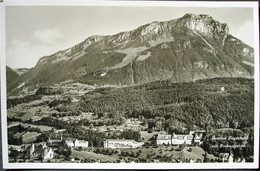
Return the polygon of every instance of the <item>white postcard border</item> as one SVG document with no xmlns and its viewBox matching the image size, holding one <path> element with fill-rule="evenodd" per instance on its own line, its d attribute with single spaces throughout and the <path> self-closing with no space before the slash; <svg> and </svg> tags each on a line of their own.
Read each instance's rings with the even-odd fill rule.
<svg viewBox="0 0 260 171">
<path fill-rule="evenodd" d="M 239 169 L 246 168 L 259 168 L 259 114 L 259 49 L 259 27 L 258 6 L 258 2 L 209 2 L 179 1 L 175 2 L 171 1 L 103 1 L 88 1 L 54 0 L 37 1 L 35 0 L 28 1 L 20 0 L 7 0 L 0 4 L 1 16 L 1 88 L 1 105 L 2 139 L 2 153 L 3 168 L 8 169 L 28 169 L 30 168 L 37 169 L 35 168 L 56 169 L 129 169 L 179 169 L 183 168 L 188 169 L 200 168 L 203 169 L 222 169 L 235 168 Z M 161 164 L 153 163 L 124 163 L 126 164 L 118 163 L 8 163 L 7 126 L 6 99 L 6 77 L 5 73 L 6 71 L 5 66 L 6 62 L 5 49 L 5 6 L 82 6 L 87 6 L 158 6 L 162 7 L 167 6 L 176 7 L 210 7 L 214 8 L 219 7 L 223 8 L 228 7 L 248 7 L 253 8 L 254 14 L 254 36 L 255 64 L 255 100 L 254 139 L 254 163 L 159 163 Z"/>
</svg>

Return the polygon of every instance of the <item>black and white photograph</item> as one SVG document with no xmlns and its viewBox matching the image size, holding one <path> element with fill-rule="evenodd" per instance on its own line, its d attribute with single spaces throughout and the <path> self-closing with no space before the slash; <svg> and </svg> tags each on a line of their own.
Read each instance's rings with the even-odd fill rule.
<svg viewBox="0 0 260 171">
<path fill-rule="evenodd" d="M 257 2 L 217 2 L 131 1 L 29 1 L 8 1 L 1 2 L 1 101 L 2 157 L 3 167 L 7 169 L 20 168 L 61 168 L 121 169 L 138 168 L 148 169 L 155 168 L 259 168 L 259 23 Z"/>
</svg>

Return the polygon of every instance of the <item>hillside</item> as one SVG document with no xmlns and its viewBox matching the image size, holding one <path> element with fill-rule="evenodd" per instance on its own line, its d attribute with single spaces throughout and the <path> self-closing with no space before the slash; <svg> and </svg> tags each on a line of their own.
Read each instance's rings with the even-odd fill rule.
<svg viewBox="0 0 260 171">
<path fill-rule="evenodd" d="M 181 83 L 174 83 L 170 81 L 158 81 L 138 86 L 114 89 L 110 88 L 98 89 L 93 92 L 86 94 L 82 103 L 80 104 L 81 110 L 96 113 L 97 115 L 105 113 L 114 117 L 114 115 L 123 116 L 127 118 L 143 118 L 149 122 L 147 122 L 150 128 L 158 126 L 158 122 L 161 122 L 160 126 L 165 128 L 167 130 L 182 132 L 184 127 L 188 129 L 205 128 L 210 125 L 215 128 L 236 127 L 234 126 L 241 128 L 253 126 L 254 120 L 254 82 L 252 79 L 238 78 L 215 78 L 213 79 L 199 80 L 195 82 Z M 226 91 L 220 91 L 223 86 Z"/>
<path fill-rule="evenodd" d="M 23 75 L 25 73 L 30 69 L 27 68 L 19 68 L 15 70 L 19 75 Z"/>
<path fill-rule="evenodd" d="M 222 77 L 239 77 L 252 78 L 254 73 L 254 50 L 240 40 L 229 34 L 229 30 L 227 24 L 221 23 L 206 15 L 201 15 L 187 14 L 180 18 L 168 21 L 154 22 L 141 26 L 134 30 L 126 32 L 121 32 L 115 35 L 109 36 L 92 36 L 80 43 L 68 49 L 60 51 L 49 56 L 42 57 L 38 62 L 36 66 L 28 71 L 19 78 L 19 85 L 25 81 L 25 85 L 12 92 L 12 94 L 27 90 L 33 90 L 42 85 L 47 85 L 68 80 L 78 81 L 82 83 L 102 85 L 109 84 L 137 85 L 158 80 L 170 80 L 174 82 L 184 82 L 207 78 Z"/>
<path fill-rule="evenodd" d="M 15 71 L 9 67 L 7 65 L 6 67 L 6 80 L 7 88 L 7 92 L 9 92 L 18 86 L 18 82 L 17 81 L 20 75 Z"/>
</svg>

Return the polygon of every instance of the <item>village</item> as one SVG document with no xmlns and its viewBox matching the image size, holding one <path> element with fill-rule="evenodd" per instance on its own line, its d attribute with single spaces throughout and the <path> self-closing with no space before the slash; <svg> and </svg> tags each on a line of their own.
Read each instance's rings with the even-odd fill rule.
<svg viewBox="0 0 260 171">
<path fill-rule="evenodd" d="M 116 163 L 135 162 L 137 163 L 142 162 L 169 162 L 178 163 L 185 162 L 189 163 L 202 162 L 227 162 L 231 163 L 236 162 L 245 162 L 245 159 L 234 160 L 232 153 L 220 153 L 218 157 L 208 154 L 200 147 L 203 143 L 202 132 L 197 133 L 193 131 L 186 135 L 176 134 L 166 134 L 164 131 L 158 134 L 154 134 L 148 141 L 143 141 L 139 142 L 132 139 L 103 139 L 103 147 L 99 148 L 94 147 L 90 147 L 88 141 L 70 138 L 64 139 L 61 132 L 58 130 L 55 135 L 56 139 L 48 138 L 47 142 L 24 144 L 20 146 L 9 146 L 9 154 L 11 162 L 70 162 L 74 163 L 97 162 L 97 163 L 104 162 L 118 162 Z M 14 152 L 16 156 L 12 155 Z"/>
<path fill-rule="evenodd" d="M 177 132 L 164 129 L 159 123 L 154 125 L 153 120 L 147 120 L 141 117 L 135 118 L 125 118 L 119 114 L 86 112 L 78 110 L 78 103 L 82 100 L 82 96 L 88 93 L 89 98 L 100 94 L 99 88 L 96 94 L 91 92 L 97 91 L 94 86 L 88 86 L 78 83 L 67 83 L 66 83 L 45 88 L 41 88 L 31 94 L 41 95 L 41 99 L 34 99 L 26 103 L 15 104 L 9 107 L 8 112 L 8 140 L 9 144 L 8 149 L 10 162 L 52 162 L 57 163 L 61 162 L 74 163 L 128 163 L 132 162 L 139 163 L 145 163 L 149 162 L 158 163 L 164 162 L 179 163 L 226 162 L 245 162 L 245 158 L 234 158 L 232 152 L 225 150 L 217 155 L 210 154 L 203 149 L 206 134 L 204 129 L 187 130 L 187 128 L 183 128 Z M 220 87 L 219 93 L 226 93 L 225 87 Z M 155 120 L 162 122 L 162 118 L 156 117 Z M 232 131 L 239 131 L 241 130 L 228 128 Z M 102 86 L 100 89 L 107 88 Z M 245 140 L 242 144 L 246 144 Z"/>
</svg>

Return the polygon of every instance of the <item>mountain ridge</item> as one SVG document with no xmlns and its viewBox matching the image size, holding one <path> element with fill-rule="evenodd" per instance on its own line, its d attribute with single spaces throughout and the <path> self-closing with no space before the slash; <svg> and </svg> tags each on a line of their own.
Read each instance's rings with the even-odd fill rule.
<svg viewBox="0 0 260 171">
<path fill-rule="evenodd" d="M 51 55 L 40 58 L 36 66 L 19 77 L 18 82 L 25 82 L 25 86 L 22 89 L 27 86 L 33 89 L 41 85 L 56 83 L 70 79 L 84 83 L 93 84 L 123 84 L 128 85 L 141 84 L 153 81 L 169 79 L 175 82 L 193 81 L 198 79 L 218 77 L 245 77 L 249 78 L 253 77 L 253 72 L 254 52 L 253 48 L 247 45 L 240 40 L 229 34 L 229 29 L 227 24 L 214 20 L 211 16 L 205 15 L 185 14 L 183 17 L 167 21 L 156 21 L 140 26 L 133 30 L 106 36 L 95 35 L 89 37 L 82 42 L 70 48 L 60 51 Z"/>
</svg>

